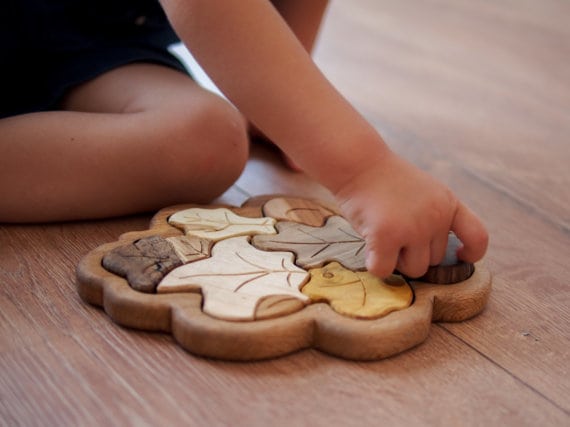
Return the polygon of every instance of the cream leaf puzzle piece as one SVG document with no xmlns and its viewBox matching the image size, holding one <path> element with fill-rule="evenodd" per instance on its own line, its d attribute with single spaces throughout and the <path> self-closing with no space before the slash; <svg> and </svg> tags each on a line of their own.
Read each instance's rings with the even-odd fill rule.
<svg viewBox="0 0 570 427">
<path fill-rule="evenodd" d="M 102 307 L 116 323 L 141 330 L 169 332 L 183 348 L 194 354 L 228 360 L 257 360 L 280 356 L 306 348 L 314 348 L 343 358 L 359 360 L 375 360 L 394 355 L 419 344 L 427 338 L 432 321 L 463 321 L 484 310 L 491 288 L 491 276 L 482 263 L 450 271 L 457 265 L 441 266 L 429 279 L 411 280 L 395 275 L 383 282 L 373 277 L 363 269 L 364 242 L 334 208 L 317 201 L 285 196 L 263 196 L 248 200 L 242 207 L 186 205 L 165 208 L 155 215 L 148 230 L 126 233 L 117 240 L 94 249 L 82 259 L 77 268 L 77 288 L 82 300 Z M 425 282 L 441 278 L 458 283 L 448 285 Z M 273 241 L 267 250 L 253 241 Z M 274 221 L 273 214 L 288 221 Z"/>
<path fill-rule="evenodd" d="M 300 286 L 304 284 L 309 276 L 307 272 L 293 264 L 293 252 L 262 252 L 250 245 L 247 238 L 242 236 L 219 241 L 213 248 L 211 258 L 183 265 L 173 270 L 161 280 L 157 289 L 157 293 L 192 291 L 200 287 L 204 299 L 203 311 L 215 317 L 230 320 L 253 320 L 255 316 L 255 308 L 262 297 L 274 295 L 297 298 L 305 303 L 309 298 L 299 291 Z"/>
<path fill-rule="evenodd" d="M 259 234 L 276 234 L 274 225 L 277 221 L 273 218 L 250 218 L 237 215 L 229 209 L 223 208 L 213 209 L 195 208 L 191 208 L 173 214 L 168 220 L 169 223 L 184 230 L 186 234 L 217 241 L 231 237 Z"/>
</svg>

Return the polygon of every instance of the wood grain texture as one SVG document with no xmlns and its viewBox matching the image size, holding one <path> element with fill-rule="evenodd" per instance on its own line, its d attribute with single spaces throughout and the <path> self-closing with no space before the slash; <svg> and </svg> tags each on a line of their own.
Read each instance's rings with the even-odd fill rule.
<svg viewBox="0 0 570 427">
<path fill-rule="evenodd" d="M 263 206 L 263 211 L 265 215 L 281 221 L 292 221 L 302 223 L 310 226 L 317 227 L 323 226 L 327 218 L 337 214 L 334 210 L 327 208 L 320 203 L 316 203 L 312 200 L 306 199 L 286 197 L 275 197 L 268 201 Z"/>
<path fill-rule="evenodd" d="M 315 227 L 293 222 L 278 222 L 275 226 L 278 235 L 265 236 L 261 235 L 252 237 L 252 244 L 260 249 L 271 251 L 292 250 L 296 255 L 296 264 L 305 269 L 320 267 L 327 263 L 336 261 L 349 270 L 365 270 L 365 241 L 353 228 L 344 217 L 334 216 L 328 218 L 323 226 Z"/>
<path fill-rule="evenodd" d="M 379 318 L 393 311 L 404 309 L 410 306 L 414 298 L 412 290 L 403 277 L 395 275 L 383 280 L 367 272 L 353 271 L 345 268 L 335 261 L 320 268 L 316 268 L 309 271 L 311 278 L 302 288 L 302 292 L 315 301 L 326 301 L 336 313 L 356 318 L 367 319 Z"/>
<path fill-rule="evenodd" d="M 484 262 L 493 273 L 493 293 L 484 312 L 466 323 L 439 323 L 421 346 L 380 362 L 354 363 L 309 350 L 266 362 L 234 364 L 193 357 L 164 335 L 117 328 L 101 310 L 85 305 L 76 295 L 74 269 L 84 254 L 125 232 L 148 229 L 149 215 L 109 220 L 46 225 L 0 226 L 0 425 L 89 426 L 128 425 L 217 426 L 221 425 L 274 426 L 292 425 L 309 426 L 360 425 L 427 426 L 564 426 L 570 423 L 570 385 L 567 380 L 570 343 L 570 265 L 565 254 L 570 253 L 568 190 L 570 178 L 567 144 L 570 127 L 565 113 L 570 110 L 570 29 L 567 24 L 570 6 L 566 0 L 519 1 L 501 0 L 490 2 L 465 0 L 389 1 L 358 0 L 332 3 L 315 57 L 326 74 L 380 130 L 392 148 L 449 185 L 485 221 L 491 233 L 491 246 Z M 331 200 L 328 192 L 303 175 L 286 170 L 271 149 L 253 146 L 252 157 L 238 183 L 218 201 L 220 205 L 239 205 L 251 195 L 281 193 Z"/>
<path fill-rule="evenodd" d="M 212 255 L 207 259 L 183 265 L 173 270 L 162 279 L 157 288 L 157 293 L 180 293 L 200 291 L 203 297 L 202 310 L 211 316 L 228 320 L 252 321 L 260 317 L 256 312 L 256 308 L 263 298 L 282 295 L 285 299 L 296 298 L 307 302 L 307 298 L 298 290 L 308 279 L 308 273 L 294 264 L 294 255 L 290 252 L 268 252 L 261 251 L 250 245 L 247 237 L 241 236 L 227 239 L 216 243 L 212 250 Z"/>
<path fill-rule="evenodd" d="M 150 295 L 134 292 L 125 282 L 103 287 L 103 304 L 109 316 L 119 323 L 130 327 L 168 332 L 186 349 L 194 354 L 220 359 L 243 360 L 260 360 L 279 356 L 310 347 L 344 358 L 356 360 L 375 360 L 393 355 L 417 345 L 427 338 L 432 319 L 440 321 L 457 321 L 471 317 L 483 309 L 490 290 L 490 274 L 483 268 L 479 268 L 472 278 L 460 285 L 442 286 L 415 283 L 416 297 L 413 305 L 377 320 L 357 320 L 335 314 L 326 304 L 316 304 L 284 317 L 253 322 L 232 322 L 208 316 L 201 308 L 201 297 L 197 294 L 182 294 L 176 299 L 149 300 Z"/>
<path fill-rule="evenodd" d="M 431 266 L 429 267 L 427 272 L 419 280 L 430 283 L 449 284 L 457 283 L 467 279 L 474 273 L 474 264 L 460 261 L 457 256 L 457 250 L 462 246 L 462 242 L 457 237 L 454 233 L 450 232 L 448 237 L 448 241 L 443 261 L 439 265 Z"/>
<path fill-rule="evenodd" d="M 172 246 L 179 259 L 184 263 L 194 262 L 195 261 L 210 256 L 212 243 L 210 240 L 185 236 L 174 236 L 165 238 Z"/>
<path fill-rule="evenodd" d="M 122 277 L 112 274 L 102 262 L 109 254 L 145 239 L 145 235 L 159 236 L 176 232 L 172 219 L 189 213 L 195 226 L 194 216 L 199 219 L 197 229 L 201 231 L 215 222 L 214 238 L 218 238 L 218 218 L 222 218 L 222 229 L 237 224 L 226 214 L 242 208 L 210 208 L 216 213 L 210 216 L 208 206 L 181 209 L 166 208 L 156 214 L 148 231 L 124 233 L 118 241 L 100 246 L 87 254 L 77 266 L 77 285 L 80 296 L 87 302 L 104 307 L 108 315 L 118 324 L 142 330 L 170 332 L 183 347 L 194 354 L 219 359 L 239 361 L 259 360 L 281 356 L 307 348 L 316 348 L 333 355 L 356 360 L 373 360 L 391 356 L 419 344 L 426 338 L 432 321 L 459 321 L 467 319 L 482 311 L 487 301 L 491 286 L 491 275 L 481 266 L 472 278 L 453 287 L 436 286 L 434 292 L 416 292 L 415 298 L 405 281 L 390 284 L 381 282 L 366 273 L 348 270 L 336 262 L 310 273 L 294 265 L 294 252 L 265 252 L 251 245 L 247 236 L 232 237 L 233 232 L 213 245 L 210 257 L 180 266 L 166 275 L 157 287 L 158 295 L 140 294 Z M 343 217 L 333 216 L 321 227 L 311 227 L 304 224 L 280 222 L 277 226 L 285 250 L 292 246 L 297 255 L 297 263 L 304 266 L 303 253 L 294 243 L 299 239 L 287 226 L 293 225 L 318 243 L 317 253 L 326 254 L 317 260 L 339 259 L 353 264 L 353 250 L 361 251 L 363 243 Z M 306 295 L 314 296 L 319 301 L 329 301 L 335 312 L 332 316 L 326 308 L 303 307 L 310 301 Z M 253 209 L 256 203 L 265 205 L 271 198 L 261 197 L 244 204 L 246 209 Z M 336 292 L 341 285 L 351 285 L 356 292 Z M 348 243 L 350 250 L 334 248 L 337 243 Z M 300 289 L 310 278 L 307 291 L 301 294 Z M 257 227 L 249 228 L 251 234 L 257 233 Z M 259 218 L 265 224 L 273 218 Z M 422 289 L 424 284 L 417 282 L 416 286 Z M 252 239 L 267 237 L 256 235 Z"/>
<path fill-rule="evenodd" d="M 226 208 L 218 208 L 214 209 L 206 208 L 197 207 L 178 211 L 168 218 L 168 223 L 182 229 L 188 235 L 211 240 L 215 242 L 232 237 L 253 235 L 256 234 L 276 234 L 274 227 L 275 219 L 266 217 L 258 218 L 243 217 Z"/>
<path fill-rule="evenodd" d="M 126 278 L 133 289 L 143 292 L 154 293 L 160 281 L 173 269 L 184 263 L 168 240 L 159 236 L 151 236 L 136 240 L 130 244 L 118 247 L 112 250 L 105 255 L 102 260 L 102 265 L 108 270 L 122 277 Z M 202 257 L 208 256 L 201 253 Z"/>
</svg>

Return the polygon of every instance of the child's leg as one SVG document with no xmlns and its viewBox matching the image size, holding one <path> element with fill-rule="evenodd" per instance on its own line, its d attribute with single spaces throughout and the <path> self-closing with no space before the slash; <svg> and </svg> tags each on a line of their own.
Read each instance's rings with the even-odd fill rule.
<svg viewBox="0 0 570 427">
<path fill-rule="evenodd" d="M 166 205 L 181 202 L 205 202 L 219 195 L 237 179 L 247 159 L 248 143 L 245 124 L 240 114 L 224 100 L 203 90 L 184 74 L 162 66 L 147 64 L 133 64 L 109 72 L 71 91 L 64 103 L 64 111 L 28 114 L 0 120 L 0 221 L 8 222 L 43 221 L 104 217 L 157 209 Z"/>
</svg>

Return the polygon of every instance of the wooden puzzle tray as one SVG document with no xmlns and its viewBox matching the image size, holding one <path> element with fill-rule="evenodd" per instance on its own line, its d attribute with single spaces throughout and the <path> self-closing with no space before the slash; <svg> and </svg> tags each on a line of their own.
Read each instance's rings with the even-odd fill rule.
<svg viewBox="0 0 570 427">
<path fill-rule="evenodd" d="M 395 355 L 424 341 L 428 335 L 431 323 L 441 321 L 452 322 L 466 320 L 484 310 L 491 288 L 491 276 L 481 263 L 474 265 L 457 262 L 454 258 L 455 247 L 450 243 L 447 261 L 429 271 L 421 280 L 411 280 L 395 273 L 384 281 L 373 276 L 365 270 L 364 241 L 334 207 L 318 201 L 284 196 L 265 196 L 249 199 L 242 207 L 186 205 L 165 208 L 155 215 L 148 230 L 125 233 L 117 241 L 100 246 L 84 257 L 77 268 L 77 283 L 79 294 L 84 301 L 102 307 L 117 324 L 138 329 L 170 333 L 183 348 L 196 355 L 229 360 L 257 360 L 281 356 L 304 348 L 314 348 L 339 357 L 358 360 L 373 360 Z"/>
</svg>

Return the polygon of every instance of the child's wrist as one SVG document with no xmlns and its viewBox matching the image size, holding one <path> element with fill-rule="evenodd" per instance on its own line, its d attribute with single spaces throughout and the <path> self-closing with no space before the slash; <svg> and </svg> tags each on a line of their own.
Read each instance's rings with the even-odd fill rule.
<svg viewBox="0 0 570 427">
<path fill-rule="evenodd" d="M 389 148 L 378 134 L 376 137 L 368 139 L 361 138 L 351 144 L 347 144 L 345 149 L 338 155 L 336 159 L 331 159 L 324 163 L 323 176 L 319 181 L 329 189 L 333 194 L 338 195 L 342 194 L 346 188 L 349 188 L 364 175 L 370 171 L 380 168 L 389 161 L 393 154 Z"/>
</svg>

